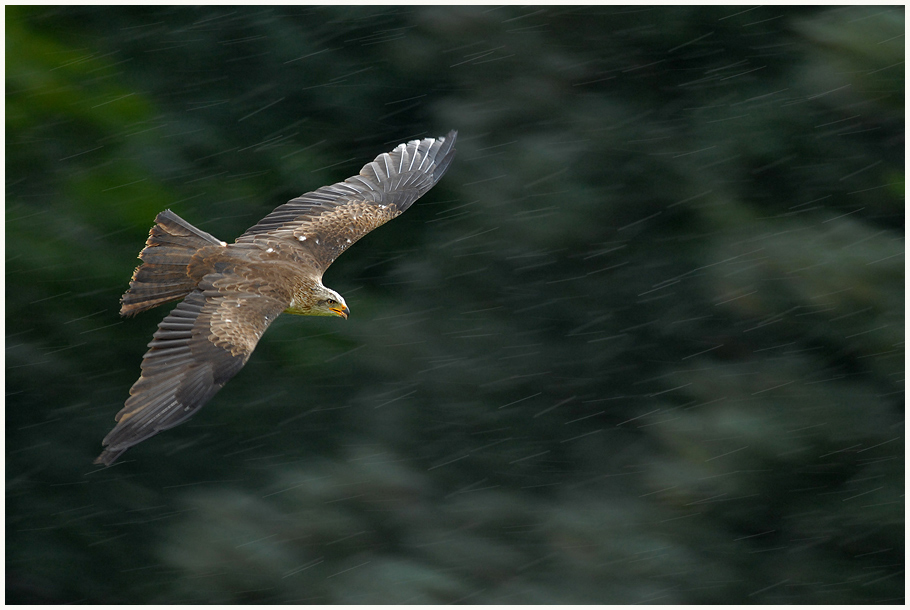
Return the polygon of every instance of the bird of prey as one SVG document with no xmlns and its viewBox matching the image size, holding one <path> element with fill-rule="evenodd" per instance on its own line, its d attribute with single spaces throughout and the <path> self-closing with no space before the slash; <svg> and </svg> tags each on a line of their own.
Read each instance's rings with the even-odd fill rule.
<svg viewBox="0 0 910 610">
<path fill-rule="evenodd" d="M 159 324 L 141 364 L 141 375 L 130 390 L 130 396 L 114 420 L 118 423 L 103 440 L 104 449 L 94 463 L 110 465 L 130 447 L 187 420 L 218 392 L 244 366 L 265 331 L 281 312 L 304 315 L 348 317 L 349 311 L 343 296 L 322 284 L 323 273 L 342 252 L 366 234 L 405 211 L 441 179 L 454 157 L 455 130 L 445 136 L 403 143 L 364 166 L 358 175 L 302 195 L 279 206 L 230 245 L 195 227 L 168 210 L 158 214 L 127 291 L 121 299 L 121 316 L 129 316 L 167 302 L 183 299 Z"/>
</svg>

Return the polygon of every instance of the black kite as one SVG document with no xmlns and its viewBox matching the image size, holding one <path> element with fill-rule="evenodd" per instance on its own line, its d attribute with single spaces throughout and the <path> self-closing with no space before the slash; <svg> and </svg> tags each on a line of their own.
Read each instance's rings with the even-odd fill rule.
<svg viewBox="0 0 910 610">
<path fill-rule="evenodd" d="M 405 211 L 442 178 L 454 156 L 455 131 L 444 137 L 411 141 L 377 157 L 356 175 L 340 183 L 322 187 L 281 205 L 229 245 L 196 228 L 167 209 L 157 216 L 128 289 L 122 299 L 121 315 L 128 316 L 170 301 L 184 299 L 158 326 L 142 362 L 140 378 L 135 382 L 123 409 L 114 417 L 118 423 L 103 440 L 104 450 L 94 463 L 109 465 L 133 445 L 187 420 L 218 392 L 246 363 L 266 329 L 280 313 L 348 317 L 349 310 L 342 296 L 322 284 L 322 274 L 345 249 L 371 231 Z"/>
</svg>

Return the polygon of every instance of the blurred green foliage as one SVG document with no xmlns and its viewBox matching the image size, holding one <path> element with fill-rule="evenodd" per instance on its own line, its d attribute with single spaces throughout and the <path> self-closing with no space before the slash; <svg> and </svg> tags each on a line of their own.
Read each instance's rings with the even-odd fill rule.
<svg viewBox="0 0 910 610">
<path fill-rule="evenodd" d="M 904 510 L 904 72 L 904 8 L 587 7 L 6 7 L 7 602 L 23 603 L 902 603 Z M 166 208 L 228 241 L 289 198 L 348 176 L 373 157 L 408 139 L 459 129 L 458 155 L 445 179 L 406 214 L 362 240 L 329 269 L 325 282 L 345 295 L 354 315 L 349 321 L 281 317 L 266 334 L 245 370 L 192 421 L 138 446 L 110 470 L 90 465 L 138 373 L 142 353 L 165 309 L 122 321 L 118 303 L 155 214 Z"/>
</svg>

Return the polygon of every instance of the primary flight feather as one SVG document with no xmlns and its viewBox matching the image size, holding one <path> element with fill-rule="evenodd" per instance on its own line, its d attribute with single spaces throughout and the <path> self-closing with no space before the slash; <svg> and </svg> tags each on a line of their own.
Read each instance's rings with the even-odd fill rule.
<svg viewBox="0 0 910 610">
<path fill-rule="evenodd" d="M 348 317 L 349 310 L 342 296 L 322 284 L 322 274 L 345 249 L 372 230 L 404 212 L 442 178 L 454 156 L 455 130 L 443 137 L 416 140 L 400 145 L 364 166 L 358 175 L 303 195 L 279 206 L 230 245 L 195 227 L 168 210 L 158 214 L 127 291 L 122 298 L 121 315 L 128 316 L 170 301 L 183 299 L 158 326 L 142 362 L 141 371 L 122 410 L 115 416 L 116 425 L 103 441 L 105 448 L 94 463 L 109 465 L 132 446 L 191 417 L 244 366 L 265 330 L 280 313 Z"/>
</svg>

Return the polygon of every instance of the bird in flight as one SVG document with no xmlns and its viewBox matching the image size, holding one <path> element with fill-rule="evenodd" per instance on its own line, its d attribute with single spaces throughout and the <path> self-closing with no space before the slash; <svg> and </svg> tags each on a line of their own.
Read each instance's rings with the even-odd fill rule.
<svg viewBox="0 0 910 610">
<path fill-rule="evenodd" d="M 129 448 L 166 429 L 182 424 L 203 406 L 244 366 L 265 330 L 282 313 L 348 318 L 349 310 L 343 297 L 322 283 L 323 273 L 342 252 L 363 236 L 405 211 L 440 180 L 454 157 L 457 131 L 445 136 L 411 141 L 379 156 L 347 180 L 306 193 L 276 208 L 230 245 L 191 225 L 168 209 L 158 214 L 126 293 L 121 300 L 121 316 L 129 316 L 167 302 L 183 299 L 159 324 L 141 364 L 141 374 L 116 418 L 117 424 L 103 440 L 104 449 L 94 463 L 110 465 Z"/>
</svg>

